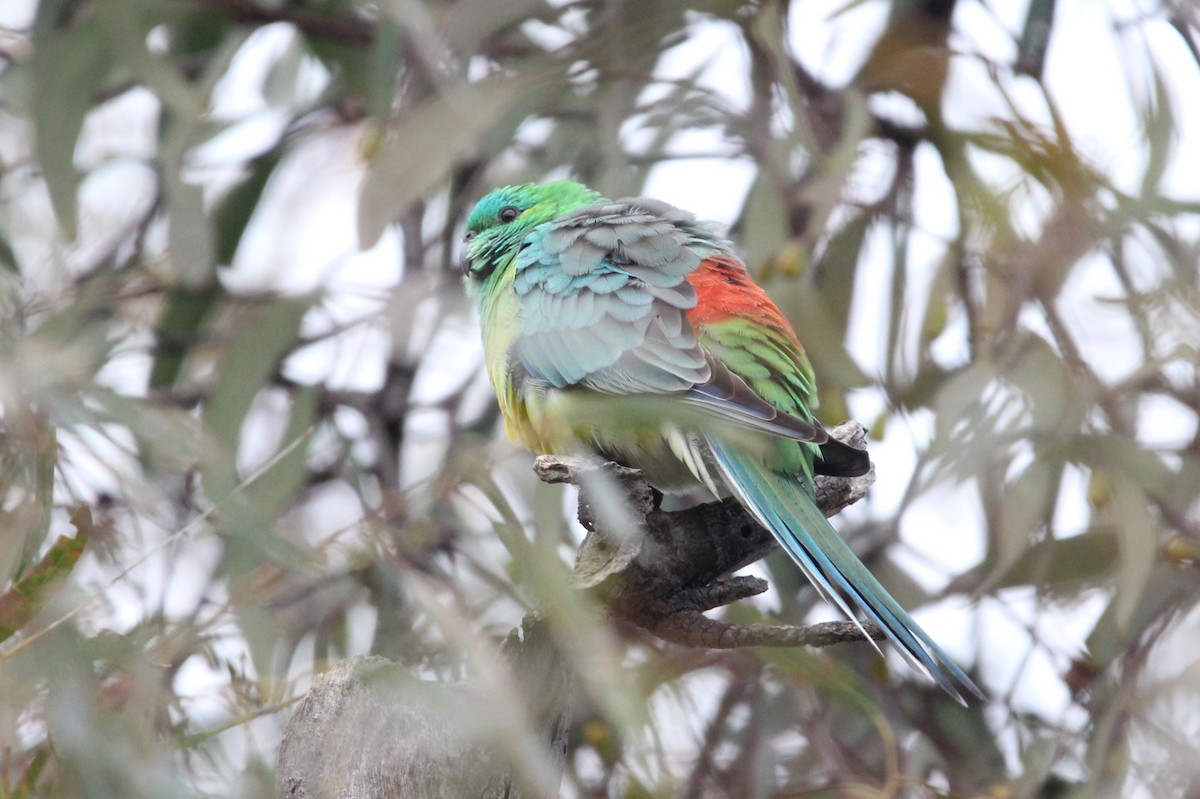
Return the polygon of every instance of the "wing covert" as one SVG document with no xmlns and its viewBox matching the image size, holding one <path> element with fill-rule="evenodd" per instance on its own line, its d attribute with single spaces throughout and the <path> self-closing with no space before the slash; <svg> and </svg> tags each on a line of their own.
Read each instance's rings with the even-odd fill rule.
<svg viewBox="0 0 1200 799">
<path fill-rule="evenodd" d="M 588 207 L 535 229 L 527 236 L 518 255 L 514 288 L 521 300 L 520 331 L 513 352 L 529 374 L 558 388 L 581 386 L 609 394 L 682 392 L 709 379 L 710 366 L 686 313 L 697 304 L 697 296 L 686 276 L 701 264 L 704 250 L 719 246 L 716 239 L 705 240 L 706 229 L 675 208 L 674 219 L 652 212 L 650 201 L 626 200 Z"/>
<path fill-rule="evenodd" d="M 802 404 L 761 395 L 767 372 L 757 359 L 730 340 L 699 338 L 689 312 L 697 306 L 698 294 L 689 278 L 707 258 L 736 259 L 727 243 L 688 213 L 661 202 L 638 198 L 587 207 L 534 229 L 522 242 L 513 286 L 521 302 L 520 330 L 511 352 L 529 376 L 557 388 L 582 387 L 609 394 L 677 394 L 685 401 L 728 422 L 802 442 L 825 444 L 828 435 L 805 413 L 790 412 Z"/>
</svg>

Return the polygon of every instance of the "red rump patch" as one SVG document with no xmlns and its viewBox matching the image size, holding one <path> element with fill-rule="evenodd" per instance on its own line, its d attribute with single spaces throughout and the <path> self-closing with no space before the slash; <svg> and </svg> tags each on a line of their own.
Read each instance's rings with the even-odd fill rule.
<svg viewBox="0 0 1200 799">
<path fill-rule="evenodd" d="M 687 313 L 693 327 L 740 318 L 784 331 L 799 346 L 791 325 L 762 289 L 754 282 L 743 264 L 733 256 L 716 256 L 703 260 L 699 267 L 688 275 L 688 281 L 698 294 L 698 305 Z"/>
</svg>

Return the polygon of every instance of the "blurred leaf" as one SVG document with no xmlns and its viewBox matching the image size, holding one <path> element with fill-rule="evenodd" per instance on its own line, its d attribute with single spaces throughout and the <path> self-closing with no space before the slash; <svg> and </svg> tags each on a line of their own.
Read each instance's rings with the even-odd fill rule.
<svg viewBox="0 0 1200 799">
<path fill-rule="evenodd" d="M 0 597 L 0 641 L 7 639 L 20 630 L 56 593 L 73 569 L 81 554 L 92 531 L 92 521 L 90 509 L 86 506 L 81 506 L 72 517 L 71 522 L 77 529 L 77 536 L 59 536 L 40 560 L 24 572 Z"/>
<path fill-rule="evenodd" d="M 1072 453 L 1083 464 L 1094 470 L 1108 471 L 1107 480 L 1109 486 L 1124 480 L 1136 486 L 1144 493 L 1154 495 L 1174 483 L 1174 475 L 1159 457 L 1139 443 L 1120 435 L 1110 434 L 1098 434 L 1084 437 L 1075 442 Z"/>
<path fill-rule="evenodd" d="M 1014 69 L 1017 73 L 1031 76 L 1037 78 L 1041 77 L 1053 25 L 1056 1 L 1052 0 L 1032 0 L 1027 8 L 1025 21 L 1018 44 L 1018 51 Z"/>
<path fill-rule="evenodd" d="M 832 234 L 817 259 L 808 282 L 819 291 L 831 318 L 840 324 L 840 329 L 836 332 L 843 337 L 847 336 L 846 326 L 851 318 L 851 310 L 860 263 L 866 238 L 875 220 L 872 213 L 865 211 L 853 215 Z"/>
<path fill-rule="evenodd" d="M 760 167 L 749 190 L 738 226 L 743 257 L 752 272 L 760 272 L 765 278 L 773 273 L 763 269 L 790 239 L 787 206 L 780 196 L 775 178 Z"/>
<path fill-rule="evenodd" d="M 1121 555 L 1117 562 L 1117 593 L 1115 601 L 1116 623 L 1123 629 L 1127 627 L 1146 587 L 1152 570 L 1158 558 L 1160 543 L 1157 525 L 1152 518 L 1147 505 L 1147 498 L 1137 486 L 1118 478 L 1113 482 L 1112 509 Z"/>
<path fill-rule="evenodd" d="M 54 19 L 62 9 L 62 3 L 40 3 L 36 28 L 44 30 L 47 37 L 36 42 L 33 64 L 34 81 L 33 106 L 35 121 L 35 143 L 38 161 L 60 225 L 67 238 L 75 238 L 77 219 L 77 191 L 80 179 L 74 163 L 76 144 L 86 116 L 108 76 L 112 57 L 110 45 L 102 27 L 92 19 L 81 21 L 76 26 L 54 30 Z"/>
<path fill-rule="evenodd" d="M 902 694 L 898 699 L 923 734 L 911 756 L 929 763 L 921 768 L 937 768 L 949 775 L 952 786 L 951 796 L 984 796 L 973 791 L 963 791 L 964 786 L 975 789 L 1008 779 L 1009 772 L 998 740 L 988 723 L 986 706 L 974 702 L 965 707 L 931 686 L 927 686 L 921 691 Z"/>
<path fill-rule="evenodd" d="M 187 286 L 204 286 L 211 280 L 215 258 L 215 244 L 204 196 L 204 188 L 185 168 L 187 153 L 197 142 L 197 132 L 208 115 L 205 98 L 233 53 L 233 48 L 217 52 L 205 65 L 207 69 L 196 77 L 189 76 L 163 53 L 151 50 L 147 42 L 151 31 L 161 23 L 160 17 L 138 3 L 116 2 L 97 16 L 108 32 L 124 69 L 140 84 L 153 91 L 163 107 L 160 123 L 161 197 L 167 212 L 167 248 L 176 269 L 176 279 Z"/>
<path fill-rule="evenodd" d="M 171 123 L 182 121 L 188 125 L 206 112 L 202 84 L 189 79 L 182 69 L 157 49 L 152 50 L 148 42 L 149 33 L 161 24 L 162 18 L 151 5 L 133 2 L 100 0 L 94 17 L 107 32 L 119 65 L 136 83 L 150 89 L 175 118 Z"/>
<path fill-rule="evenodd" d="M 0 529 L 5 532 L 0 538 L 0 580 L 16 579 L 27 569 L 43 543 L 50 524 L 54 501 L 54 481 L 57 458 L 57 439 L 55 427 L 44 419 L 33 415 L 28 408 L 5 407 L 3 434 L 0 438 Z"/>
<path fill-rule="evenodd" d="M 881 31 L 855 80 L 856 84 L 884 90 L 894 90 L 911 97 L 929 118 L 936 119 L 945 86 L 952 47 L 947 40 L 952 34 L 951 21 L 955 4 L 942 2 L 932 3 L 903 0 L 890 5 L 887 27 Z"/>
<path fill-rule="evenodd" d="M 258 469 L 255 482 L 241 490 L 244 480 L 237 467 L 240 448 L 253 402 L 282 366 L 281 361 L 295 344 L 300 326 L 315 297 L 278 298 L 266 303 L 242 308 L 231 324 L 218 375 L 201 415 L 212 444 L 202 467 L 203 490 L 211 501 L 221 506 L 221 537 L 227 548 L 224 572 L 230 578 L 258 586 L 265 575 L 287 582 L 287 566 L 299 559 L 292 541 L 276 534 L 274 514 L 278 508 L 261 505 L 250 489 L 257 482 L 276 480 L 275 468 L 284 465 L 283 482 L 275 491 L 291 491 L 295 477 L 296 458 L 307 450 L 302 445 L 264 470 Z M 274 675 L 279 669 L 273 658 L 279 637 L 293 634 L 273 623 L 271 609 L 263 606 L 263 596 L 249 589 L 234 592 L 239 620 L 249 642 L 255 665 L 261 675 Z M 267 500 L 279 499 L 270 488 L 259 489 Z"/>
<path fill-rule="evenodd" d="M 1005 486 L 1000 498 L 998 526 L 991 540 L 996 549 L 992 566 L 994 579 L 1009 571 L 1029 549 L 1036 533 L 1046 530 L 1053 516 L 1062 477 L 1062 462 L 1050 462 L 1048 456 L 1035 454 L 1033 459 L 1019 475 Z"/>
<path fill-rule="evenodd" d="M 233 323 L 219 374 L 203 413 L 205 427 L 224 450 L 225 456 L 213 462 L 206 471 L 206 481 L 212 490 L 220 486 L 216 496 L 224 496 L 232 491 L 238 479 L 231 468 L 245 418 L 255 397 L 277 370 L 284 355 L 295 343 L 301 322 L 315 299 L 310 296 L 293 298 L 279 298 L 267 303 L 246 308 Z"/>
<path fill-rule="evenodd" d="M 368 112 L 378 120 L 387 120 L 392 111 L 396 96 L 398 78 L 402 61 L 402 42 L 399 29 L 387 16 L 378 19 L 375 29 L 375 38 L 370 47 L 365 90 L 365 96 Z"/>
<path fill-rule="evenodd" d="M 47 663 L 54 663 L 55 689 L 46 692 L 42 705 L 45 728 L 54 753 L 53 781 L 48 796 L 87 799 L 146 799 L 169 796 L 186 796 L 185 773 L 178 765 L 178 750 L 161 731 L 164 727 L 166 689 L 160 672 L 136 643 L 108 630 L 88 638 L 62 625 L 39 642 L 36 654 L 24 649 L 20 664 L 9 661 L 5 666 L 44 678 Z"/>
<path fill-rule="evenodd" d="M 1116 568 L 1119 551 L 1118 539 L 1111 528 L 1096 528 L 1085 533 L 1065 538 L 1054 538 L 1038 542 L 1021 553 L 1019 558 L 1000 576 L 993 588 L 1031 586 L 1059 593 L 1079 590 L 1081 586 L 1098 584 Z"/>
<path fill-rule="evenodd" d="M 1161 182 L 1174 153 L 1178 131 L 1171 94 L 1163 76 L 1157 67 L 1152 67 L 1154 94 L 1153 100 L 1140 110 L 1141 123 L 1146 139 L 1147 161 L 1141 187 L 1141 198 L 1150 199 L 1159 193 Z"/>
<path fill-rule="evenodd" d="M 216 257 L 221 265 L 231 264 L 246 228 L 261 199 L 263 192 L 283 153 L 277 147 L 264 154 L 256 157 L 247 164 L 249 173 L 220 200 L 214 212 L 214 223 L 217 246 Z"/>
<path fill-rule="evenodd" d="M 861 708 L 870 705 L 863 683 L 860 678 L 828 653 L 816 650 L 767 647 L 754 648 L 755 655 L 764 662 L 777 669 L 786 680 L 807 689 L 815 688 L 834 701 L 843 701 L 852 706 Z M 851 648 L 856 644 L 838 645 Z M 862 646 L 870 646 L 864 642 Z"/>
<path fill-rule="evenodd" d="M 282 513 L 286 503 L 293 499 L 296 492 L 304 483 L 308 474 L 307 446 L 300 444 L 271 464 L 269 473 L 246 488 L 251 502 L 265 517 L 272 518 Z M 317 418 L 320 390 L 312 386 L 293 391 L 291 399 L 291 410 L 287 426 L 281 439 L 280 453 L 308 435 Z"/>
<path fill-rule="evenodd" d="M 269 106 L 277 108 L 288 108 L 295 107 L 298 101 L 297 92 L 302 77 L 313 56 L 302 37 L 297 36 L 290 39 L 281 53 L 276 55 L 263 81 L 262 90 L 263 99 Z"/>
<path fill-rule="evenodd" d="M 1129 610 L 1125 609 L 1121 595 L 1108 604 L 1087 638 L 1087 648 L 1093 671 L 1102 672 L 1125 654 L 1130 644 L 1139 640 L 1148 627 L 1161 619 L 1163 613 L 1183 605 L 1184 610 L 1194 606 L 1200 595 L 1196 590 L 1196 576 L 1191 568 L 1178 566 L 1174 564 L 1159 563 L 1154 565 L 1149 576 L 1142 585 L 1143 590 L 1135 597 Z"/>
<path fill-rule="evenodd" d="M 0 267 L 15 274 L 20 274 L 20 269 L 14 252 L 6 237 L 0 232 Z"/>
<path fill-rule="evenodd" d="M 934 398 L 933 408 L 935 412 L 935 439 L 950 439 L 965 427 L 964 422 L 981 419 L 986 411 L 982 400 L 989 386 L 993 384 L 996 378 L 994 365 L 984 361 L 977 361 L 965 367 L 952 371 Z"/>
<path fill-rule="evenodd" d="M 202 187 L 188 182 L 178 173 L 172 172 L 164 179 L 166 202 L 169 212 L 168 235 L 168 248 L 176 267 L 180 282 L 187 286 L 198 287 L 207 285 L 211 280 L 216 257 L 214 236 L 208 218 Z"/>
<path fill-rule="evenodd" d="M 955 284 L 961 256 L 953 246 L 948 246 L 937 264 L 935 273 L 927 295 L 919 336 L 919 352 L 923 365 L 931 359 L 929 349 L 931 344 L 945 332 L 956 297 Z"/>
<path fill-rule="evenodd" d="M 228 16 L 198 7 L 193 8 L 181 4 L 171 9 L 159 9 L 167 18 L 172 53 L 178 56 L 200 56 L 216 50 L 233 28 L 232 20 Z"/>
<path fill-rule="evenodd" d="M 186 410 L 163 403 L 125 395 L 99 388 L 92 388 L 85 397 L 88 405 L 96 408 L 101 419 L 119 425 L 132 434 L 137 443 L 139 459 L 150 476 L 165 473 L 194 469 L 204 453 L 205 442 L 193 415 Z"/>
<path fill-rule="evenodd" d="M 556 642 L 579 669 L 578 678 L 590 699 L 619 730 L 636 730 L 645 722 L 646 708 L 641 686 L 631 686 L 621 667 L 621 648 L 609 625 L 595 595 L 574 589 L 574 577 L 559 555 L 559 536 L 542 533 L 530 541 L 503 492 L 480 462 L 463 465 L 474 485 L 483 491 L 503 520 L 493 528 L 513 556 L 513 565 L 519 568 L 518 579 L 523 591 L 545 616 Z M 541 493 L 561 493 L 543 486 L 537 490 Z M 616 516 L 621 513 L 616 506 L 607 509 Z M 602 484 L 607 478 L 601 474 L 596 484 Z"/>
<path fill-rule="evenodd" d="M 190 349 L 197 341 L 201 327 L 218 301 L 218 292 L 212 288 L 199 290 L 184 286 L 169 293 L 154 332 L 157 347 L 148 385 L 151 389 L 168 390 L 175 384 Z"/>
<path fill-rule="evenodd" d="M 361 189 L 358 223 L 359 246 L 367 248 L 375 244 L 390 223 L 447 177 L 451 168 L 472 151 L 483 133 L 506 117 L 517 121 L 534 112 L 557 94 L 563 79 L 557 65 L 550 63 L 528 65 L 525 70 L 514 75 L 498 74 L 473 84 L 456 86 L 445 94 L 434 97 L 415 109 L 408 110 L 384 140 L 369 167 Z"/>
<path fill-rule="evenodd" d="M 481 7 L 470 3 L 452 4 L 445 9 L 442 25 L 447 46 L 458 53 L 475 53 L 486 39 L 500 31 L 537 19 L 548 22 L 562 12 L 546 0 L 507 0 L 507 2 L 488 4 L 486 13 L 480 13 Z"/>
<path fill-rule="evenodd" d="M 48 742 L 43 742 L 34 747 L 34 753 L 25 766 L 12 790 L 11 799 L 31 799 L 43 795 L 36 790 L 40 778 L 51 758 L 51 748 Z"/>
</svg>

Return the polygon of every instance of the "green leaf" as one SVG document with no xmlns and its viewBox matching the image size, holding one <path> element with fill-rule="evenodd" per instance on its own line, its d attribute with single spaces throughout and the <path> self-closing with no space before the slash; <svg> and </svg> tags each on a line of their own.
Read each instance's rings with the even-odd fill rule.
<svg viewBox="0 0 1200 799">
<path fill-rule="evenodd" d="M 1027 552 L 1034 534 L 1047 528 L 1052 517 L 1061 482 L 1062 463 L 1043 455 L 1034 458 L 1012 482 L 1005 486 L 998 510 L 999 518 L 994 543 L 996 547 L 994 569 L 1004 573 Z"/>
<path fill-rule="evenodd" d="M 246 488 L 251 503 L 257 511 L 267 517 L 275 517 L 304 483 L 307 475 L 307 457 L 308 447 L 302 444 L 293 446 L 297 441 L 306 436 L 316 420 L 320 393 L 317 387 L 309 386 L 294 392 L 289 422 L 281 440 L 280 453 L 292 446 L 290 451 L 278 458 L 271 464 L 269 472 Z"/>
<path fill-rule="evenodd" d="M 138 456 L 149 473 L 189 471 L 195 468 L 197 460 L 203 452 L 205 442 L 194 417 L 186 410 L 168 404 L 121 394 L 101 388 L 92 388 L 86 395 L 87 404 L 99 411 L 100 418 L 114 422 L 131 432 L 138 443 Z"/>
<path fill-rule="evenodd" d="M 156 351 L 149 382 L 151 389 L 163 390 L 171 388 L 175 384 L 190 349 L 196 342 L 201 327 L 216 303 L 218 292 L 214 287 L 202 290 L 194 290 L 185 286 L 172 291 L 169 295 L 155 329 Z"/>
<path fill-rule="evenodd" d="M 1134 484 L 1118 479 L 1112 486 L 1112 505 L 1120 549 L 1117 574 L 1117 592 L 1115 600 L 1115 619 L 1118 627 L 1127 630 L 1149 581 L 1150 575 L 1158 559 L 1159 543 L 1158 528 L 1150 514 L 1146 495 Z"/>
<path fill-rule="evenodd" d="M 313 57 L 303 37 L 296 37 L 288 41 L 281 53 L 277 55 L 266 74 L 262 86 L 262 97 L 268 105 L 279 108 L 292 108 L 297 106 L 299 98 L 297 92 L 300 87 L 301 77 Z"/>
<path fill-rule="evenodd" d="M 1179 130 L 1172 104 L 1172 96 L 1167 83 L 1158 69 L 1153 69 L 1154 100 L 1139 111 L 1146 142 L 1147 161 L 1141 187 L 1141 198 L 1148 200 L 1153 199 L 1158 192 L 1160 184 L 1176 147 Z"/>
<path fill-rule="evenodd" d="M 181 282 L 188 286 L 205 286 L 211 281 L 215 259 L 215 242 L 205 206 L 202 187 L 188 183 L 175 169 L 168 169 L 163 181 L 163 188 L 169 213 L 168 234 L 168 248 Z"/>
<path fill-rule="evenodd" d="M 20 273 L 19 265 L 15 254 L 7 239 L 0 232 L 0 267 L 16 274 Z"/>
<path fill-rule="evenodd" d="M 213 13 L 203 8 L 189 8 L 181 4 L 172 8 L 159 10 L 171 14 L 171 21 L 167 22 L 170 32 L 169 36 L 172 54 L 179 56 L 200 56 L 216 50 L 233 28 L 232 20 L 226 15 Z"/>
<path fill-rule="evenodd" d="M 1026 18 L 1018 44 L 1018 53 L 1014 68 L 1017 73 L 1031 76 L 1040 79 L 1041 77 L 1053 23 L 1056 1 L 1052 0 L 1031 0 L 1026 13 Z"/>
<path fill-rule="evenodd" d="M 1150 572 L 1138 597 L 1132 606 L 1132 612 L 1127 611 L 1119 594 L 1106 608 L 1087 639 L 1087 647 L 1092 665 L 1098 672 L 1126 654 L 1129 642 L 1136 640 L 1148 626 L 1161 621 L 1164 611 L 1179 604 L 1183 612 L 1195 604 L 1200 595 L 1196 590 L 1196 580 L 1194 569 L 1159 562 Z"/>
<path fill-rule="evenodd" d="M 262 196 L 264 190 L 282 154 L 278 147 L 255 158 L 248 164 L 249 172 L 237 185 L 232 188 L 218 204 L 214 213 L 216 244 L 216 255 L 218 262 L 223 265 L 231 264 L 246 228 Z"/>
<path fill-rule="evenodd" d="M 1025 550 L 995 584 L 994 589 L 1028 585 L 1056 591 L 1077 591 L 1083 585 L 1093 585 L 1107 577 L 1116 566 L 1119 550 L 1117 537 L 1111 528 L 1097 528 L 1080 535 L 1041 541 Z"/>
<path fill-rule="evenodd" d="M 33 60 L 33 77 L 34 147 L 51 201 L 63 232 L 70 240 L 76 236 L 77 194 L 80 177 L 74 166 L 75 149 L 85 118 L 108 75 L 112 57 L 110 43 L 102 27 L 85 20 L 75 27 L 52 31 L 45 40 L 36 42 Z M 43 11 L 39 8 L 39 23 Z"/>
<path fill-rule="evenodd" d="M 506 118 L 520 119 L 540 108 L 558 93 L 562 80 L 561 70 L 552 62 L 544 62 L 539 66 L 532 62 L 525 71 L 517 74 L 498 74 L 473 84 L 456 86 L 413 109 L 387 134 L 369 166 L 359 197 L 358 230 L 360 246 L 367 249 L 375 244 L 389 224 L 401 216 L 413 202 L 423 197 L 447 177 L 454 166 L 473 151 L 487 130 Z"/>
<path fill-rule="evenodd" d="M 282 360 L 294 346 L 301 323 L 314 298 L 306 297 L 280 299 L 243 309 L 227 336 L 229 346 L 219 364 L 217 378 L 203 412 L 202 420 L 214 446 L 208 454 L 202 469 L 204 491 L 212 501 L 222 506 L 221 523 L 228 546 L 227 572 L 235 576 L 245 576 L 269 560 L 288 560 L 295 555 L 289 544 L 273 534 L 273 516 L 253 501 L 249 491 L 239 491 L 244 481 L 237 468 L 237 454 L 247 415 L 256 397 L 278 371 Z M 286 462 L 285 470 L 296 467 L 294 461 L 285 458 L 257 477 L 259 481 L 275 479 L 274 468 Z M 291 454 L 298 457 L 304 447 Z"/>
<path fill-rule="evenodd" d="M 1120 435 L 1092 435 L 1077 441 L 1072 454 L 1083 464 L 1094 470 L 1101 469 L 1111 472 L 1111 478 L 1115 481 L 1127 481 L 1135 485 L 1143 492 L 1154 495 L 1172 484 L 1174 476 L 1172 470 L 1168 468 L 1160 458 L 1137 442 Z"/>
<path fill-rule="evenodd" d="M 207 93 L 216 77 L 212 74 L 225 62 L 218 56 L 205 62 L 206 71 L 197 78 L 189 77 L 179 65 L 161 53 L 151 51 L 146 43 L 149 33 L 161 21 L 157 15 L 143 14 L 145 7 L 130 2 L 110 0 L 94 16 L 108 33 L 121 69 L 134 82 L 152 91 L 161 102 L 159 155 L 162 199 L 168 213 L 167 247 L 181 283 L 192 286 L 207 285 L 212 276 L 215 259 L 215 245 L 206 207 L 203 187 L 186 178 L 186 156 L 197 141 L 197 130 L 208 113 Z"/>
<path fill-rule="evenodd" d="M 231 458 L 236 450 L 245 417 L 255 397 L 277 370 L 283 357 L 295 343 L 301 322 L 315 299 L 310 296 L 294 298 L 281 298 L 247 309 L 235 323 L 235 329 L 229 337 L 230 344 L 219 367 L 219 375 L 213 387 L 203 414 L 205 427 Z M 232 474 L 221 475 L 219 482 L 232 489 L 235 479 Z"/>
<path fill-rule="evenodd" d="M 556 8 L 545 0 L 507 0 L 502 3 L 489 3 L 486 7 L 487 13 L 480 13 L 484 7 L 467 4 L 457 4 L 449 6 L 445 15 L 439 22 L 439 26 L 444 32 L 445 43 L 455 53 L 474 53 L 485 43 L 486 39 L 499 31 L 517 26 L 532 19 L 541 19 L 548 22 L 563 12 L 563 8 Z"/>
<path fill-rule="evenodd" d="M 46 603 L 61 587 L 79 559 L 92 532 L 92 519 L 90 509 L 86 506 L 81 506 L 72 517 L 71 522 L 77 529 L 77 536 L 59 536 L 40 560 L 24 572 L 0 597 L 0 641 L 7 639 L 20 630 Z"/>
<path fill-rule="evenodd" d="M 58 451 L 56 428 L 29 406 L 5 407 L 3 435 L 0 435 L 0 532 L 0 580 L 18 577 L 29 567 L 44 541 L 50 526 Z"/>
<path fill-rule="evenodd" d="M 315 20 L 327 21 L 333 24 L 304 26 L 301 30 L 310 51 L 330 73 L 334 83 L 329 89 L 330 96 L 338 98 L 340 102 L 357 105 L 365 105 L 369 91 L 367 87 L 371 79 L 370 69 L 371 47 L 374 40 L 374 23 L 370 23 L 355 14 L 344 14 L 340 17 L 322 15 L 314 16 Z"/>
<path fill-rule="evenodd" d="M 790 228 L 786 204 L 780 196 L 776 179 L 760 168 L 747 196 L 739 223 L 741 241 L 745 262 L 754 270 L 758 270 L 784 248 L 785 244 L 790 240 Z"/>
<path fill-rule="evenodd" d="M 812 281 L 818 288 L 829 314 L 838 326 L 837 333 L 844 338 L 854 295 L 858 268 L 867 234 L 875 220 L 869 211 L 856 214 L 848 220 L 832 235 L 816 260 L 812 274 Z"/>
<path fill-rule="evenodd" d="M 386 120 L 392 111 L 395 100 L 402 53 L 402 42 L 399 29 L 388 18 L 380 19 L 375 28 L 375 38 L 370 48 L 365 87 L 368 112 L 377 119 Z"/>
</svg>

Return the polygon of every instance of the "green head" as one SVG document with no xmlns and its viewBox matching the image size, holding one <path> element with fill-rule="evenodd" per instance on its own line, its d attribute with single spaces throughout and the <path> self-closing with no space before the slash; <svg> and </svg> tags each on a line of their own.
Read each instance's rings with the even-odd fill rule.
<svg viewBox="0 0 1200 799">
<path fill-rule="evenodd" d="M 468 217 L 466 239 L 466 255 L 463 272 L 470 278 L 484 279 L 515 252 L 521 241 L 534 228 L 559 216 L 604 200 L 598 193 L 576 182 L 564 180 L 541 184 L 532 183 L 495 189 L 483 197 L 476 205 Z"/>
</svg>

